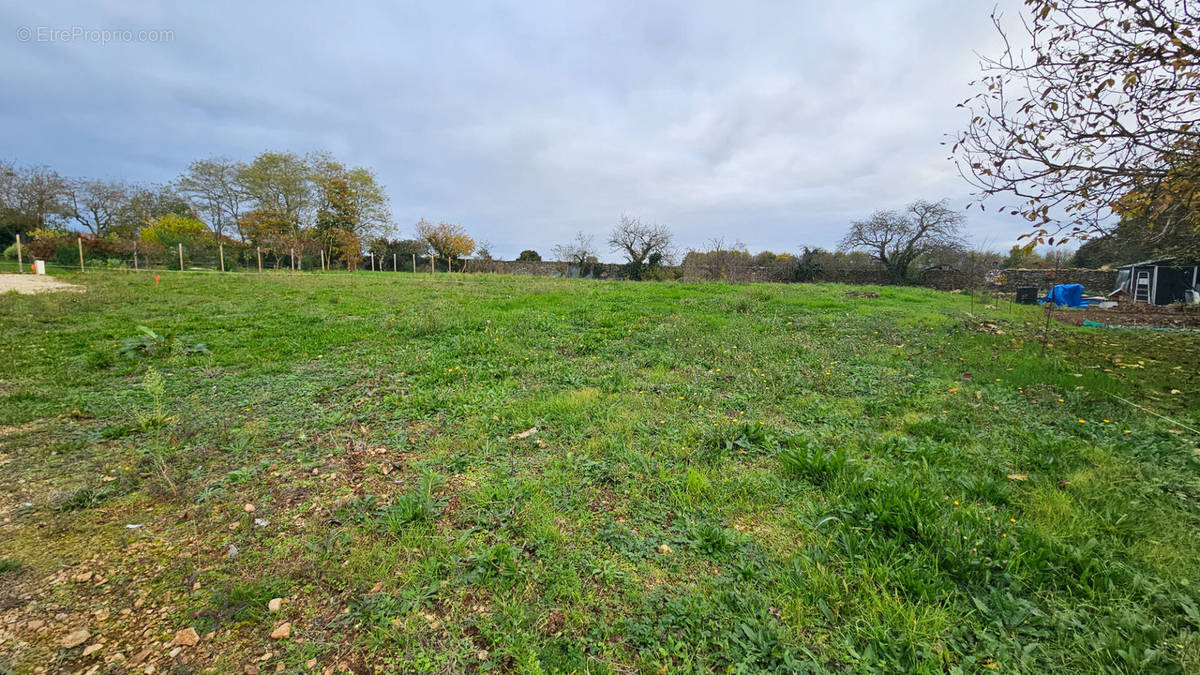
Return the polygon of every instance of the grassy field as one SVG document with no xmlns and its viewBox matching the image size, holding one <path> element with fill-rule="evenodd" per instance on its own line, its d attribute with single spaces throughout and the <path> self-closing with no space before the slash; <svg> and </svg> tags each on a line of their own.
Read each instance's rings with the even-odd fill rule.
<svg viewBox="0 0 1200 675">
<path fill-rule="evenodd" d="M 1051 346 L 1040 355 L 1041 311 L 916 288 L 635 283 L 446 275 L 166 275 L 158 289 L 147 274 L 92 273 L 63 276 L 89 290 L 0 299 L 0 672 L 160 672 L 395 672 L 961 671 L 1200 672 L 1200 438 L 1200 334 L 1051 326 Z"/>
</svg>

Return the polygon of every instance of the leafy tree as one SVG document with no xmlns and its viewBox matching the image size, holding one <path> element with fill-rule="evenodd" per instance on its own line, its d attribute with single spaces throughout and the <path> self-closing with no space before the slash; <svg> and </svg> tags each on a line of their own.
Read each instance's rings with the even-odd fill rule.
<svg viewBox="0 0 1200 675">
<path fill-rule="evenodd" d="M 1034 249 L 1033 243 L 1025 245 L 1016 245 L 1012 246 L 1007 256 L 1002 262 L 1003 267 L 1009 269 L 1018 269 L 1020 268 L 1031 269 L 1039 268 L 1045 265 L 1046 261 Z"/>
<path fill-rule="evenodd" d="M 309 165 L 303 158 L 291 153 L 263 152 L 249 164 L 239 168 L 238 183 L 253 205 L 254 209 L 263 212 L 272 212 L 274 221 L 286 224 L 289 235 L 296 240 L 310 213 L 314 202 Z"/>
<path fill-rule="evenodd" d="M 371 170 L 360 167 L 347 167 L 326 153 L 313 153 L 307 158 L 316 190 L 318 227 L 338 227 L 354 233 L 361 238 L 381 237 L 394 231 L 386 193 Z"/>
<path fill-rule="evenodd" d="M 669 261 L 673 253 L 672 247 L 673 235 L 664 225 L 644 223 L 636 217 L 622 215 L 610 234 L 609 241 L 612 250 L 624 254 L 627 261 L 627 271 L 631 278 L 640 279 L 652 256 L 656 256 L 651 266 L 656 267 L 663 262 Z"/>
<path fill-rule="evenodd" d="M 199 220 L 191 204 L 170 185 L 140 185 L 129 188 L 129 198 L 125 207 L 119 215 L 117 224 L 111 228 L 121 237 L 133 237 L 146 224 L 157 218 L 171 214 L 187 218 Z"/>
<path fill-rule="evenodd" d="M 416 225 L 416 231 L 418 235 L 438 257 L 453 261 L 470 254 L 474 251 L 476 246 L 475 242 L 460 225 L 442 222 L 435 224 L 422 218 Z"/>
<path fill-rule="evenodd" d="M 542 259 L 539 253 L 534 250 L 528 249 L 520 252 L 517 258 L 517 261 L 541 261 Z"/>
<path fill-rule="evenodd" d="M 1176 0 L 1027 0 L 1022 39 L 1010 40 L 996 17 L 992 17 L 1007 47 L 999 56 L 983 58 L 984 76 L 975 83 L 980 92 L 962 104 L 972 114 L 967 129 L 959 134 L 953 151 L 961 172 L 978 188 L 980 198 L 1007 194 L 1022 200 L 1010 211 L 1032 222 L 1034 242 L 1112 232 L 1112 215 L 1123 215 L 1140 203 L 1195 204 L 1198 181 L 1171 179 L 1180 167 L 1196 167 L 1200 129 L 1195 126 L 1200 110 L 1200 16 L 1194 3 Z M 1028 49 L 1015 49 L 1012 45 L 1026 43 Z"/>
<path fill-rule="evenodd" d="M 894 281 L 902 283 L 908 280 L 913 262 L 923 254 L 937 247 L 961 245 L 960 228 L 965 220 L 962 215 L 948 208 L 945 200 L 936 203 L 919 200 L 909 205 L 903 212 L 891 211 L 877 211 L 865 220 L 855 222 L 840 244 L 843 249 L 865 251 L 887 269 Z"/>
<path fill-rule="evenodd" d="M 206 217 L 208 225 L 216 239 L 236 232 L 240 238 L 245 239 L 241 218 L 247 194 L 239 180 L 246 170 L 245 163 L 217 157 L 192 162 L 185 173 L 178 178 L 176 183 L 180 192 L 189 199 L 195 210 Z"/>
</svg>

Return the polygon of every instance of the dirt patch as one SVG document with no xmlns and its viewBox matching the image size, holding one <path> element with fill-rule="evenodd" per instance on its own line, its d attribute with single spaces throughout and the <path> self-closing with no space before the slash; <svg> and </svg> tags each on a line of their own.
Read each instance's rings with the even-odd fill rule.
<svg viewBox="0 0 1200 675">
<path fill-rule="evenodd" d="M 1054 315 L 1058 320 L 1080 326 L 1085 320 L 1118 326 L 1129 326 L 1200 329 L 1200 307 L 1175 306 L 1155 307 L 1143 304 L 1121 303 L 1116 307 L 1104 309 L 1092 308 L 1055 310 Z"/>
<path fill-rule="evenodd" d="M 27 274 L 0 274 L 0 293 L 12 291 L 24 294 L 30 294 L 55 291 L 85 291 L 84 287 L 59 281 L 50 277 Z"/>
</svg>

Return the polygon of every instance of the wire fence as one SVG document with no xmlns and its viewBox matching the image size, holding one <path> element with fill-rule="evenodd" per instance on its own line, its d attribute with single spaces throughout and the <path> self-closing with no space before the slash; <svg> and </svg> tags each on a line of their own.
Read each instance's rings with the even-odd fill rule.
<svg viewBox="0 0 1200 675">
<path fill-rule="evenodd" d="M 39 265 L 44 270 L 77 271 L 102 271 L 107 270 L 225 272 L 313 271 L 465 272 L 472 261 L 411 253 L 387 252 L 372 252 L 348 259 L 310 242 L 304 242 L 294 246 L 258 246 L 234 242 L 162 245 L 137 241 L 105 240 L 80 237 L 61 237 L 50 241 L 22 242 L 20 236 L 5 252 L 4 267 L 20 273 L 37 273 Z"/>
</svg>

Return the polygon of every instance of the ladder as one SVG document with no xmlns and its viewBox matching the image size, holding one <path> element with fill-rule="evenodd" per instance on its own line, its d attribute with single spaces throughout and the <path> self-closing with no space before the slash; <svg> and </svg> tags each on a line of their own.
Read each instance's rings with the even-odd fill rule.
<svg viewBox="0 0 1200 675">
<path fill-rule="evenodd" d="M 1135 302 L 1150 302 L 1150 272 L 1146 270 L 1142 270 L 1137 272 L 1135 281 L 1133 298 Z"/>
</svg>

